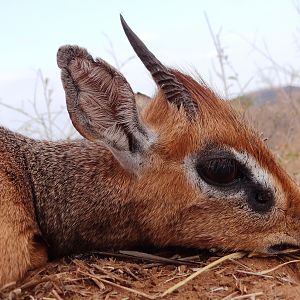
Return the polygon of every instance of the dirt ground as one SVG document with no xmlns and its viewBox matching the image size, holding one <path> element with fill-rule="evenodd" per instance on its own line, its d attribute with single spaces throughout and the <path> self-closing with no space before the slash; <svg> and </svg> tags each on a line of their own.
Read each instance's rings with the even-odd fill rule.
<svg viewBox="0 0 300 300">
<path fill-rule="evenodd" d="M 50 263 L 45 267 L 30 273 L 23 281 L 17 284 L 10 284 L 0 290 L 1 299 L 93 299 L 212 299 L 300 299 L 300 256 L 294 255 L 264 258 L 254 257 L 228 260 L 210 269 L 191 280 L 173 293 L 162 296 L 165 291 L 205 266 L 220 258 L 220 255 L 198 251 L 176 254 L 174 250 L 167 253 L 159 253 L 159 257 L 152 258 L 145 260 L 138 259 L 124 255 L 120 258 L 102 258 L 98 255 L 81 258 L 66 258 L 62 260 Z M 166 264 L 161 261 L 162 257 L 174 258 L 172 264 Z M 134 255 L 142 256 L 139 252 Z"/>
</svg>

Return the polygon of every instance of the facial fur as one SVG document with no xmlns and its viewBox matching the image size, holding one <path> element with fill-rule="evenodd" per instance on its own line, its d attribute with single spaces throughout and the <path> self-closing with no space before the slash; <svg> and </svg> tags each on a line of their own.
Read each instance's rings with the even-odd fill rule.
<svg viewBox="0 0 300 300">
<path fill-rule="evenodd" d="M 220 99 L 206 86 L 202 83 L 198 83 L 189 76 L 173 71 L 176 76 L 183 84 L 200 107 L 196 120 L 191 122 L 187 121 L 183 110 L 175 108 L 164 100 L 162 93 L 158 95 L 144 112 L 143 117 L 144 122 L 158 134 L 158 142 L 151 148 L 153 157 L 152 164 L 157 163 L 168 175 L 164 178 L 160 177 L 159 184 L 166 187 L 167 191 L 161 196 L 160 201 L 169 202 L 173 210 L 178 209 L 177 222 L 172 223 L 175 240 L 169 241 L 170 244 L 180 244 L 185 243 L 189 246 L 202 247 L 210 247 L 234 250 L 247 250 L 267 253 L 276 244 L 291 244 L 299 247 L 299 233 L 288 224 L 298 224 L 299 214 L 288 215 L 294 199 L 299 199 L 299 189 L 277 162 L 265 144 L 250 126 L 232 109 L 228 103 Z M 242 173 L 242 177 L 232 185 L 217 186 L 205 180 L 201 175 L 201 164 L 214 159 L 234 160 Z M 152 174 L 160 167 L 150 166 Z M 162 184 L 165 179 L 166 183 Z"/>
</svg>

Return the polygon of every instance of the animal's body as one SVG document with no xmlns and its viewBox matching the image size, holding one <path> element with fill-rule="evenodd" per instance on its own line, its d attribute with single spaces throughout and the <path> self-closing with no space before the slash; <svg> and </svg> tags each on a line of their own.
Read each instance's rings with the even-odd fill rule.
<svg viewBox="0 0 300 300">
<path fill-rule="evenodd" d="M 140 114 L 137 109 L 134 95 L 125 78 L 116 70 L 102 60 L 95 60 L 83 49 L 76 46 L 64 46 L 58 52 L 58 64 L 62 71 L 62 79 L 66 94 L 68 111 L 75 127 L 84 136 L 85 140 L 58 142 L 36 141 L 0 127 L 0 284 L 19 279 L 29 270 L 45 263 L 49 257 L 57 257 L 69 254 L 108 248 L 131 248 L 142 245 L 199 247 L 272 253 L 300 245 L 300 193 L 298 187 L 278 164 L 264 143 L 231 108 L 228 103 L 219 99 L 208 87 L 177 71 L 165 67 L 153 56 L 122 20 L 123 27 L 133 47 L 151 73 L 159 88 L 159 92 Z"/>
<path fill-rule="evenodd" d="M 1 152 L 6 156 L 11 155 L 15 165 L 9 170 L 9 178 L 16 178 L 14 185 L 28 191 L 28 195 L 25 199 L 26 204 L 31 208 L 32 216 L 45 237 L 45 243 L 50 245 L 49 252 L 50 256 L 60 256 L 72 253 L 103 247 L 128 246 L 135 243 L 126 238 L 127 233 L 131 236 L 137 235 L 139 240 L 141 227 L 134 223 L 130 224 L 129 219 L 134 213 L 134 207 L 130 208 L 127 199 L 133 179 L 130 174 L 124 174 L 108 149 L 99 143 L 96 148 L 94 143 L 84 140 L 60 142 L 36 141 L 8 131 L 7 129 L 0 128 L 0 138 Z M 124 232 L 123 228 L 128 228 L 129 232 Z M 106 232 L 116 233 L 115 235 L 107 234 Z M 44 238 L 40 234 L 41 241 Z"/>
</svg>

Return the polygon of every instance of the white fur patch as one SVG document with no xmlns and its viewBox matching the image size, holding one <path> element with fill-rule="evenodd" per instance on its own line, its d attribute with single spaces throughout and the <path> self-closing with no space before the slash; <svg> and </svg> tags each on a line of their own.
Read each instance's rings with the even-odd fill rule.
<svg viewBox="0 0 300 300">
<path fill-rule="evenodd" d="M 247 168 L 250 172 L 252 176 L 252 181 L 257 183 L 273 191 L 274 193 L 274 188 L 272 184 L 271 176 L 270 175 L 266 170 L 262 168 L 254 158 L 248 154 L 244 152 L 240 152 L 236 150 L 231 148 L 232 149 L 229 149 L 234 155 L 237 161 L 238 161 Z"/>
</svg>

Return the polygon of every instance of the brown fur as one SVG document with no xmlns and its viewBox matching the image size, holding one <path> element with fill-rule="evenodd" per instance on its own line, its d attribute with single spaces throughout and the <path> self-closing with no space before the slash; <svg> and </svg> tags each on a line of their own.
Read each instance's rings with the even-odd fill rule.
<svg viewBox="0 0 300 300">
<path fill-rule="evenodd" d="M 118 249 L 149 245 L 163 246 L 174 245 L 265 252 L 270 246 L 285 243 L 300 246 L 300 193 L 298 188 L 276 161 L 265 145 L 258 137 L 231 108 L 229 104 L 221 100 L 204 85 L 177 71 L 172 71 L 198 106 L 198 113 L 192 120 L 186 116 L 183 105 L 179 108 L 166 100 L 161 90 L 139 115 L 133 93 L 125 78 L 116 70 L 101 60 L 94 60 L 85 50 L 76 46 L 65 46 L 58 51 L 58 63 L 61 70 L 70 116 L 77 130 L 89 140 L 53 142 L 35 141 L 0 127 L 0 284 L 19 279 L 29 270 L 45 263 L 48 257 L 53 258 L 74 253 L 110 248 Z M 199 187 L 191 184 L 187 177 L 184 163 L 186 156 L 199 154 L 208 143 L 230 147 L 250 155 L 271 178 L 275 191 L 275 205 L 266 215 L 254 212 L 247 206 L 222 196 L 215 199 L 208 198 Z"/>
</svg>

